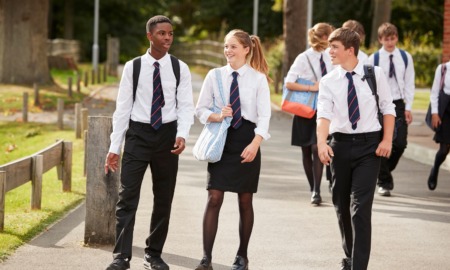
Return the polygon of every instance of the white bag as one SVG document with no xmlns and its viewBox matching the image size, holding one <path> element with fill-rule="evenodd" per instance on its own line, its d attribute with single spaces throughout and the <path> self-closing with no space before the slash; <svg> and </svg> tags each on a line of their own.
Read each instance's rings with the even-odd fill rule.
<svg viewBox="0 0 450 270">
<path fill-rule="evenodd" d="M 196 159 L 200 161 L 206 161 L 212 163 L 216 162 L 220 160 L 222 155 L 226 139 L 228 129 L 231 121 L 231 117 L 227 117 L 221 122 L 212 122 L 206 123 L 201 133 L 194 146 L 193 150 L 193 154 Z M 218 84 L 219 90 L 223 103 L 226 104 L 224 97 L 220 69 L 215 69 L 216 76 Z M 215 99 L 213 102 L 213 111 L 217 112 L 217 108 L 215 105 Z"/>
</svg>

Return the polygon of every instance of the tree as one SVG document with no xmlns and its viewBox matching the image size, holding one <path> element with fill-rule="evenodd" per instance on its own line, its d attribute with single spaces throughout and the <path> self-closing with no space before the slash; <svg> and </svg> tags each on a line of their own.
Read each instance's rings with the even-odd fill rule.
<svg viewBox="0 0 450 270">
<path fill-rule="evenodd" d="M 284 0 L 284 18 L 283 25 L 285 45 L 285 50 L 283 62 L 283 77 L 286 75 L 290 67 L 300 52 L 306 50 L 307 24 L 307 8 L 308 0 Z"/>
<path fill-rule="evenodd" d="M 49 0 L 24 0 L 20 1 L 6 0 L 0 0 L 0 83 L 27 84 L 37 83 L 42 84 L 52 83 L 47 60 L 47 20 L 49 5 Z"/>
<path fill-rule="evenodd" d="M 373 45 L 373 44 L 377 44 L 378 40 L 378 28 L 381 24 L 386 22 L 390 22 L 391 16 L 391 10 L 392 0 L 375 0 L 373 1 L 374 7 L 374 14 L 372 22 L 370 44 Z"/>
</svg>

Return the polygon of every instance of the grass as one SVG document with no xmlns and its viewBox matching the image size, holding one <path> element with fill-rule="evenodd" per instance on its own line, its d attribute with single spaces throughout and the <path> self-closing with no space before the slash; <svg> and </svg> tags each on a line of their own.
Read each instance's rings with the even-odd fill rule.
<svg viewBox="0 0 450 270">
<path fill-rule="evenodd" d="M 31 186 L 30 182 L 6 193 L 5 206 L 5 221 L 4 230 L 0 235 L 0 262 L 12 253 L 15 249 L 47 228 L 84 199 L 86 186 L 83 174 L 84 148 L 83 141 L 75 138 L 74 130 L 65 130 L 61 131 L 54 125 L 30 123 L 6 122 L 0 122 L 0 148 L 3 153 L 0 157 L 0 164 L 4 164 L 32 154 L 52 144 L 59 139 L 73 142 L 72 175 L 72 192 L 62 192 L 62 182 L 57 180 L 56 169 L 51 170 L 43 175 L 42 203 L 41 210 L 30 210 Z"/>
<path fill-rule="evenodd" d="M 57 179 L 56 169 L 52 169 L 43 175 L 42 203 L 40 210 L 31 210 L 31 181 L 6 193 L 5 204 L 5 218 L 4 231 L 0 233 L 0 262 L 13 253 L 16 248 L 25 243 L 47 228 L 80 203 L 85 197 L 86 188 L 85 177 L 83 177 L 84 145 L 82 139 L 76 139 L 74 130 L 59 130 L 55 124 L 47 124 L 12 122 L 0 122 L 0 164 L 4 164 L 33 154 L 52 144 L 59 139 L 73 142 L 72 173 L 72 192 L 62 192 L 62 182 Z M 39 105 L 34 105 L 34 90 L 31 86 L 19 85 L 0 85 L 0 113 L 7 114 L 22 111 L 23 93 L 28 92 L 29 98 L 28 103 L 30 112 L 37 112 L 56 109 L 57 99 L 62 97 L 65 102 L 65 107 L 69 107 L 76 103 L 81 101 L 93 90 L 102 85 L 98 84 L 85 87 L 82 82 L 80 92 L 77 92 L 75 82 L 76 72 L 68 70 L 52 70 L 51 73 L 56 85 L 39 86 Z M 69 76 L 73 76 L 73 97 L 69 97 L 67 92 Z M 89 71 L 91 66 L 87 64 L 79 64 L 80 72 Z M 117 82 L 118 78 L 108 77 L 107 83 Z"/>
</svg>

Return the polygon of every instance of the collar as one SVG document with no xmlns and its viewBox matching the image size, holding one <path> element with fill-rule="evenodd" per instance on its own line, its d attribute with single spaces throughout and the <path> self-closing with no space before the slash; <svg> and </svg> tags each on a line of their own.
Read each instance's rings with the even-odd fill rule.
<svg viewBox="0 0 450 270">
<path fill-rule="evenodd" d="M 392 52 L 388 52 L 384 47 L 384 45 L 381 49 L 380 47 L 380 51 L 379 49 L 380 53 L 386 54 L 389 55 L 393 54 L 391 55 L 396 55 L 398 51 L 398 49 L 396 46 Z"/>
<path fill-rule="evenodd" d="M 356 74 L 362 77 L 363 75 L 364 77 L 364 70 L 363 66 L 364 64 L 360 61 L 358 59 L 358 64 L 356 66 L 352 71 Z M 345 78 L 345 76 L 347 72 L 351 72 L 344 69 L 339 65 L 337 68 L 338 74 L 339 74 L 339 78 Z"/>
<path fill-rule="evenodd" d="M 243 76 L 245 73 L 249 68 L 248 64 L 243 65 L 242 67 L 237 70 L 235 70 L 228 64 L 227 63 L 226 70 L 227 76 L 232 76 L 232 73 L 235 71 L 239 73 L 239 76 Z"/>
<path fill-rule="evenodd" d="M 157 62 L 160 64 L 160 67 L 164 67 L 168 62 L 170 57 L 168 53 L 165 54 L 161 59 L 157 60 L 152 56 L 150 54 L 148 49 L 147 51 L 143 56 L 143 60 L 148 62 L 152 67 L 154 63 Z"/>
</svg>

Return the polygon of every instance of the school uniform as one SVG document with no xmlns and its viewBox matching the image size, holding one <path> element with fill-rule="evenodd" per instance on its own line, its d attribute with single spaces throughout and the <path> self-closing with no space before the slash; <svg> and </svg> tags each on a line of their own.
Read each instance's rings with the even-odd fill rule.
<svg viewBox="0 0 450 270">
<path fill-rule="evenodd" d="M 285 82 L 295 82 L 299 78 L 305 79 L 314 82 L 319 81 L 322 77 L 322 72 L 320 64 L 320 57 L 324 61 L 327 72 L 330 72 L 333 68 L 329 54 L 327 51 L 320 52 L 316 51 L 311 47 L 304 52 L 298 55 L 294 61 L 286 77 Z M 317 143 L 316 128 L 316 113 L 311 119 L 305 118 L 295 115 L 293 119 L 291 144 L 295 146 L 309 146 Z"/>
<path fill-rule="evenodd" d="M 434 80 L 432 86 L 430 95 L 431 109 L 432 114 L 439 114 L 441 118 L 441 123 L 440 127 L 436 130 L 434 138 L 435 142 L 440 143 L 446 144 L 450 144 L 450 103 L 447 104 L 444 109 L 439 107 L 443 105 L 441 104 L 439 98 L 439 93 L 441 89 L 442 72 L 442 66 L 446 67 L 446 74 L 443 81 L 444 86 L 443 90 L 446 95 L 450 95 L 450 75 L 449 71 L 450 67 L 450 62 L 448 62 L 438 66 L 435 73 Z"/>
<path fill-rule="evenodd" d="M 379 186 L 387 190 L 392 190 L 394 187 L 392 172 L 394 170 L 404 151 L 407 146 L 407 138 L 408 126 L 405 119 L 405 110 L 411 111 L 414 97 L 415 87 L 415 75 L 413 59 L 409 53 L 405 51 L 406 57 L 406 62 L 404 59 L 399 49 L 395 48 L 393 52 L 388 52 L 382 47 L 379 51 L 379 64 L 387 78 L 394 104 L 396 105 L 396 115 L 392 153 L 389 158 L 382 158 L 382 163 L 378 183 Z M 375 54 L 372 54 L 369 58 L 368 63 L 375 65 Z M 390 77 L 391 54 L 395 73 Z"/>
<path fill-rule="evenodd" d="M 330 121 L 329 133 L 333 136 L 329 146 L 333 149 L 334 155 L 330 165 L 333 179 L 332 198 L 335 207 L 342 239 L 343 248 L 347 257 L 353 261 L 353 269 L 363 270 L 367 268 L 370 255 L 371 243 L 371 217 L 374 194 L 380 163 L 380 157 L 376 156 L 375 152 L 381 140 L 381 126 L 377 117 L 378 110 L 374 96 L 366 80 L 363 80 L 364 73 L 363 68 L 363 63 L 359 62 L 354 70 L 355 74 L 352 76 L 359 106 L 359 119 L 354 130 L 349 119 L 348 104 L 347 100 L 349 80 L 346 76 L 347 71 L 338 65 L 320 81 L 319 89 L 317 119 L 324 118 Z M 386 79 L 380 68 L 375 66 L 374 70 L 376 78 L 380 109 L 382 113 L 395 115 L 395 109 Z"/>
<path fill-rule="evenodd" d="M 122 161 L 119 196 L 116 209 L 116 242 L 113 253 L 115 259 L 132 259 L 132 247 L 133 231 L 135 216 L 138 205 L 142 181 L 146 170 L 150 166 L 153 184 L 153 195 L 155 199 L 150 227 L 150 234 L 146 240 L 145 253 L 151 256 L 160 257 L 167 236 L 170 216 L 171 205 L 175 188 L 179 156 L 171 153 L 176 137 L 188 138 L 190 128 L 194 121 L 194 110 L 190 70 L 184 62 L 180 61 L 180 84 L 176 89 L 176 81 L 169 53 L 157 61 L 152 57 L 149 52 L 141 56 L 141 66 L 135 101 L 133 101 L 133 61 L 128 61 L 125 65 L 119 88 L 116 107 L 113 117 L 113 128 L 109 152 L 120 154 L 124 137 L 125 141 Z M 151 116 L 153 93 L 154 62 L 159 62 L 161 84 L 165 103 L 161 110 L 162 124 L 158 129 L 151 125 Z"/>
<path fill-rule="evenodd" d="M 230 89 L 233 78 L 232 73 L 236 71 L 239 75 L 236 77 L 238 82 L 241 108 L 242 124 L 239 128 L 229 127 L 224 149 L 221 160 L 215 163 L 208 163 L 207 190 L 211 189 L 241 193 L 257 193 L 261 163 L 261 154 L 259 149 L 256 157 L 252 162 L 242 163 L 241 153 L 252 141 L 256 134 L 261 136 L 264 140 L 270 139 L 269 128 L 269 124 L 271 115 L 270 92 L 267 80 L 265 75 L 255 70 L 246 64 L 237 70 L 233 70 L 230 65 L 225 66 L 220 68 L 225 104 L 222 102 L 215 71 L 211 70 L 207 75 L 202 86 L 195 113 L 201 123 L 205 124 L 212 113 L 213 99 L 218 109 L 230 104 Z"/>
</svg>

